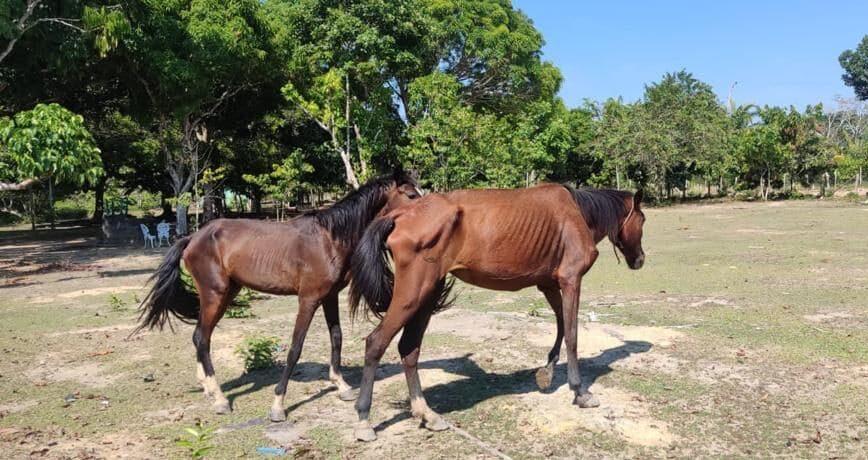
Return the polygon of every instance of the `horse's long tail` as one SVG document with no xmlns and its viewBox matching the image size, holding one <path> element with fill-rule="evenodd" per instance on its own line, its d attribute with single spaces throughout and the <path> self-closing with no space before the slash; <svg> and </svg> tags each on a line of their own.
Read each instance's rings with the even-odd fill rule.
<svg viewBox="0 0 868 460">
<path fill-rule="evenodd" d="M 357 246 L 351 259 L 350 267 L 352 278 L 350 293 L 351 315 L 355 319 L 360 303 L 363 299 L 368 310 L 379 318 L 388 308 L 391 301 L 394 276 L 389 266 L 386 239 L 396 226 L 393 218 L 384 217 L 375 220 L 367 227 Z"/>
<path fill-rule="evenodd" d="M 159 327 L 161 331 L 167 322 L 171 325 L 169 314 L 173 315 L 183 322 L 190 323 L 199 316 L 199 302 L 197 294 L 188 290 L 181 276 L 180 262 L 184 251 L 192 238 L 188 236 L 178 240 L 169 250 L 157 270 L 150 278 L 148 282 L 153 282 L 153 286 L 140 305 L 140 323 L 133 333 L 134 334 L 145 328 L 152 329 Z"/>
<path fill-rule="evenodd" d="M 355 319 L 360 301 L 364 300 L 367 309 L 380 319 L 387 310 L 392 300 L 394 277 L 388 261 L 389 249 L 385 241 L 395 227 L 394 218 L 384 217 L 376 220 L 367 227 L 351 259 L 351 271 L 352 279 L 350 292 L 351 316 Z M 451 306 L 454 300 L 450 293 L 454 283 L 454 278 L 439 280 L 434 291 L 424 300 L 433 313 L 439 312 Z"/>
</svg>

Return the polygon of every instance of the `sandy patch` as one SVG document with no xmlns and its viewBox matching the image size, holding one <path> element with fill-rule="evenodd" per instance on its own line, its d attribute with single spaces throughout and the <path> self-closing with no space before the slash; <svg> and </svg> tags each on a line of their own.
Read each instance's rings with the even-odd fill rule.
<svg viewBox="0 0 868 460">
<path fill-rule="evenodd" d="M 20 412 L 24 411 L 39 404 L 37 400 L 25 400 L 23 401 L 17 401 L 0 404 L 0 414 L 8 414 Z"/>
<path fill-rule="evenodd" d="M 133 324 L 117 324 L 108 326 L 89 328 L 74 329 L 65 331 L 51 333 L 44 335 L 47 337 L 55 337 L 73 334 L 88 334 L 127 331 L 131 330 L 137 326 Z"/>
<path fill-rule="evenodd" d="M 57 298 L 65 298 L 65 299 L 96 295 L 116 293 L 126 291 L 142 290 L 142 285 L 124 285 L 122 286 L 102 287 L 89 289 L 79 290 L 58 294 Z"/>
<path fill-rule="evenodd" d="M 609 388 L 596 384 L 592 389 L 601 402 L 601 407 L 593 409 L 581 409 L 571 403 L 573 394 L 567 385 L 562 385 L 556 392 L 549 394 L 531 392 L 521 397 L 523 405 L 521 419 L 532 427 L 549 435 L 558 435 L 579 429 L 607 433 L 621 438 L 633 444 L 652 447 L 664 447 L 669 445 L 676 439 L 665 422 L 651 417 L 647 406 L 638 395 L 613 388 Z"/>
<path fill-rule="evenodd" d="M 82 385 L 94 388 L 101 388 L 106 387 L 116 382 L 123 374 L 108 374 L 100 364 L 95 362 L 79 364 L 65 363 L 58 362 L 54 360 L 42 360 L 38 366 L 32 369 L 25 371 L 26 376 L 35 383 L 42 383 L 46 382 L 53 383 L 67 381 L 77 382 Z"/>
<path fill-rule="evenodd" d="M 429 333 L 445 333 L 455 335 L 476 343 L 480 343 L 492 340 L 505 340 L 514 335 L 514 326 L 508 325 L 509 318 L 504 315 L 476 313 L 463 310 L 449 310 L 436 316 L 430 323 L 428 329 Z M 506 321 L 501 321 L 498 317 L 502 317 Z"/>
<path fill-rule="evenodd" d="M 821 313 L 809 315 L 804 315 L 803 318 L 807 320 L 812 322 L 819 323 L 829 322 L 842 319 L 849 319 L 855 316 L 847 312 L 842 312 L 841 311 L 837 312 Z"/>
<path fill-rule="evenodd" d="M 607 350 L 621 346 L 628 342 L 647 342 L 654 347 L 669 348 L 675 341 L 683 336 L 682 332 L 672 329 L 647 326 L 624 326 L 601 323 L 586 322 L 580 326 L 578 333 L 578 340 L 579 356 L 584 357 L 593 357 Z M 551 347 L 554 342 L 556 331 L 556 325 L 536 322 L 524 337 L 533 344 L 542 347 Z"/>
<path fill-rule="evenodd" d="M 741 233 L 753 234 L 768 235 L 784 235 L 788 232 L 782 231 L 770 230 L 766 229 L 744 228 L 736 229 L 736 232 Z"/>
<path fill-rule="evenodd" d="M 35 431 L 19 429 L 13 429 L 1 440 L 8 442 L 11 448 L 10 457 L 21 458 L 37 458 L 41 457 L 54 458 L 98 458 L 143 459 L 160 458 L 159 449 L 156 442 L 149 440 L 142 434 L 123 432 L 111 433 L 96 439 L 83 439 L 77 435 L 60 430 L 44 431 Z M 20 456 L 14 454 L 17 450 Z M 29 457 L 25 454 L 29 452 Z"/>
</svg>

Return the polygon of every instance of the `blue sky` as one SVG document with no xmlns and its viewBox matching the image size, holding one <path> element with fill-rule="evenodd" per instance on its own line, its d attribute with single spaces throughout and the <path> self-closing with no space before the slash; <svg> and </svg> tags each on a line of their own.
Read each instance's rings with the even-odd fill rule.
<svg viewBox="0 0 868 460">
<path fill-rule="evenodd" d="M 737 81 L 733 96 L 735 102 L 803 107 L 822 101 L 828 110 L 837 96 L 852 97 L 853 91 L 841 83 L 841 69 L 837 60 L 842 51 L 854 48 L 868 31 L 868 0 L 834 1 L 735 0 L 731 1 L 647 1 L 513 0 L 513 4 L 529 16 L 545 38 L 544 58 L 555 63 L 565 77 L 560 94 L 569 106 L 579 105 L 585 98 L 600 100 L 621 95 L 627 102 L 641 98 L 645 84 L 659 79 L 663 73 L 684 68 L 713 87 L 721 100 L 726 100 L 730 84 Z"/>
</svg>

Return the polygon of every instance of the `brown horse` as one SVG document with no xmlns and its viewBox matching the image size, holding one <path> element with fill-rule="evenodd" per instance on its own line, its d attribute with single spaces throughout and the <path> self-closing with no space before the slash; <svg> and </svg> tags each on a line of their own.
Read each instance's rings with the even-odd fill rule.
<svg viewBox="0 0 868 460">
<path fill-rule="evenodd" d="M 139 329 L 163 327 L 171 314 L 185 322 L 197 321 L 193 337 L 198 364 L 197 375 L 206 395 L 214 398 L 213 407 L 217 413 L 229 413 L 231 409 L 216 380 L 210 354 L 210 340 L 214 328 L 242 286 L 262 292 L 284 295 L 298 295 L 299 306 L 285 368 L 275 390 L 275 398 L 269 414 L 271 421 L 286 420 L 284 401 L 288 380 L 300 356 L 304 340 L 312 318 L 319 305 L 323 305 L 331 342 L 330 378 L 337 386 L 341 400 L 355 400 L 355 392 L 343 379 L 340 367 L 342 338 L 338 311 L 338 293 L 348 282 L 349 258 L 367 225 L 380 213 L 385 213 L 421 195 L 413 179 L 397 171 L 393 176 L 372 180 L 328 209 L 310 212 L 286 222 L 271 222 L 243 219 L 219 219 L 210 223 L 196 233 L 178 240 L 168 252 L 151 280 L 156 282 L 142 303 Z M 186 289 L 180 275 L 180 263 L 182 259 L 195 284 L 197 296 Z"/>
<path fill-rule="evenodd" d="M 438 432 L 449 425 L 428 407 L 423 395 L 417 369 L 422 338 L 432 313 L 448 305 L 449 284 L 445 280 L 448 273 L 468 283 L 490 289 L 512 291 L 535 285 L 543 292 L 557 318 L 557 335 L 546 366 L 537 371 L 537 381 L 541 388 L 549 387 L 564 336 L 566 340 L 569 386 L 575 393 L 574 403 L 582 407 L 596 407 L 600 402 L 581 385 L 577 355 L 577 316 L 582 276 L 593 266 L 598 254 L 597 245 L 605 236 L 621 251 L 631 269 L 640 269 L 645 261 L 641 241 L 645 216 L 640 208 L 641 194 L 609 190 L 575 190 L 567 186 L 547 184 L 523 190 L 468 190 L 429 195 L 375 220 L 365 232 L 351 261 L 352 285 L 351 291 L 352 311 L 355 316 L 360 299 L 364 298 L 367 308 L 383 320 L 366 339 L 365 363 L 359 397 L 355 405 L 360 419 L 354 433 L 358 440 L 369 441 L 377 438 L 368 420 L 376 368 L 386 348 L 396 333 L 404 328 L 398 346 L 409 390 L 412 414 L 422 418 L 427 428 Z M 394 276 L 388 267 L 387 252 L 393 256 Z"/>
</svg>

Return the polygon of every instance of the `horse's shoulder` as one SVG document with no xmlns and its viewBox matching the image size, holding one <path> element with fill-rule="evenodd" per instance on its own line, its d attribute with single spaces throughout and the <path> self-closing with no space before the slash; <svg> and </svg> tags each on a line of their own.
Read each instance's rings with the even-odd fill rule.
<svg viewBox="0 0 868 460">
<path fill-rule="evenodd" d="M 459 223 L 463 214 L 463 208 L 448 196 L 437 194 L 432 194 L 424 197 L 408 206 L 404 206 L 393 212 L 391 217 L 395 220 L 396 226 L 389 238 L 389 244 L 406 245 L 419 249 L 430 247 L 446 235 L 450 234 Z"/>
</svg>

